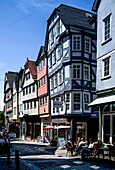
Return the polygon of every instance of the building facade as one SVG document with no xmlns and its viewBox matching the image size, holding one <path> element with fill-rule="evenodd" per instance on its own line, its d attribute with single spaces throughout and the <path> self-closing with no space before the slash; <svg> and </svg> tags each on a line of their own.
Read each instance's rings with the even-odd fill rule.
<svg viewBox="0 0 115 170">
<path fill-rule="evenodd" d="M 50 125 L 51 125 L 51 119 L 49 107 L 49 100 L 50 102 L 49 98 L 48 79 L 47 71 L 48 73 L 47 68 L 47 59 L 46 55 L 45 48 L 44 46 L 41 46 L 36 62 L 37 68 L 37 80 L 38 88 L 37 92 L 38 96 L 38 108 L 39 116 L 41 120 L 41 135 L 42 139 L 41 140 L 43 141 L 45 136 L 49 141 L 52 137 L 51 130 L 46 127 Z"/>
<path fill-rule="evenodd" d="M 20 114 L 21 131 L 21 137 L 22 139 L 26 139 L 35 140 L 40 134 L 40 119 L 38 113 L 38 105 L 37 88 L 37 82 L 36 84 L 37 76 L 37 68 L 35 64 L 35 61 L 32 61 L 27 59 L 27 60 L 24 66 L 24 70 L 22 80 L 22 94 L 23 112 L 21 116 Z"/>
<path fill-rule="evenodd" d="M 91 136 L 97 139 L 98 125 L 98 117 L 97 113 L 92 110 L 92 108 L 87 107 L 88 103 L 92 101 L 95 97 L 96 83 L 96 27 L 95 22 L 92 26 L 88 21 L 94 14 L 90 12 L 75 8 L 63 4 L 56 8 L 48 19 L 46 38 L 46 49 L 48 60 L 48 76 L 50 85 L 49 85 L 51 108 L 51 112 L 52 124 L 57 127 L 58 131 L 58 136 L 63 137 L 67 139 L 71 136 L 75 142 L 78 136 L 84 137 L 84 139 L 88 139 Z M 95 132 L 91 130 L 93 127 L 95 123 Z M 54 134 L 56 136 L 57 130 L 54 130 Z M 67 125 L 71 126 L 70 130 Z M 63 128 L 60 128 L 60 125 L 63 126 Z"/>
<path fill-rule="evenodd" d="M 15 132 L 15 118 L 13 112 L 13 103 L 14 105 L 13 98 L 13 88 L 15 83 L 16 77 L 18 73 L 16 72 L 7 71 L 9 72 L 5 73 L 4 84 L 4 102 L 5 106 L 4 107 L 5 111 L 4 109 L 5 115 L 5 126 L 6 126 L 8 131 L 11 132 L 11 131 Z"/>
<path fill-rule="evenodd" d="M 115 1 L 113 0 L 109 3 L 109 6 L 107 0 L 95 0 L 93 6 L 93 11 L 97 12 L 98 19 L 97 22 L 98 27 L 97 32 L 97 73 L 96 86 L 97 96 L 98 98 L 91 103 L 90 106 L 95 106 L 95 105 L 99 106 L 99 134 L 100 140 L 101 138 L 103 142 L 109 142 L 115 144 L 115 74 L 114 70 L 115 58 L 115 39 L 114 41 L 115 33 L 115 23 L 114 25 L 115 17 Z"/>
</svg>

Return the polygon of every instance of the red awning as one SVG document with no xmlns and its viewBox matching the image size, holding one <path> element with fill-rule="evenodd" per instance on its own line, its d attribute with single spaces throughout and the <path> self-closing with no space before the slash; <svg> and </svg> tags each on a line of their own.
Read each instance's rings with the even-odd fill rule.
<svg viewBox="0 0 115 170">
<path fill-rule="evenodd" d="M 43 130 L 50 130 L 54 129 L 54 127 L 49 125 L 49 126 L 44 127 Z"/>
</svg>

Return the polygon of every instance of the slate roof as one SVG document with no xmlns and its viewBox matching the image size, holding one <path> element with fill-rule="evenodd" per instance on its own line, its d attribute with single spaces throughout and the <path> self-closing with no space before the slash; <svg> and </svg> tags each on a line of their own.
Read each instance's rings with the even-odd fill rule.
<svg viewBox="0 0 115 170">
<path fill-rule="evenodd" d="M 8 71 L 8 73 L 5 73 L 5 77 L 6 77 L 9 84 L 9 87 L 12 88 L 13 88 L 13 80 L 14 82 L 16 75 L 19 73 L 15 72 Z M 6 79 L 5 80 L 6 82 Z"/>
<path fill-rule="evenodd" d="M 58 14 L 60 18 L 65 26 L 83 27 L 88 29 L 92 29 L 94 30 L 93 26 L 91 24 L 90 25 L 88 21 L 94 14 L 94 13 L 84 10 L 73 7 L 66 5 L 62 4 L 57 8 L 56 8 L 48 20 L 48 22 L 51 20 L 53 15 Z"/>
<path fill-rule="evenodd" d="M 29 68 L 30 72 L 31 76 L 32 74 L 33 79 L 37 79 L 37 67 L 35 63 L 35 61 L 32 61 L 27 59 L 27 61 L 25 65 L 25 66 Z"/>
<path fill-rule="evenodd" d="M 45 53 L 45 47 L 43 46 L 41 46 L 36 60 L 36 64 L 38 64 L 39 60 L 42 58 Z"/>
</svg>

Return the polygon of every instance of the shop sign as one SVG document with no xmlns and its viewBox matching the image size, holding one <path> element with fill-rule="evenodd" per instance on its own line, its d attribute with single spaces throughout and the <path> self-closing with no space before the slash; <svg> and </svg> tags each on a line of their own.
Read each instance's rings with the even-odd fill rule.
<svg viewBox="0 0 115 170">
<path fill-rule="evenodd" d="M 55 123 L 66 123 L 67 121 L 67 119 L 65 118 L 58 118 L 56 119 L 52 119 L 52 122 Z"/>
</svg>

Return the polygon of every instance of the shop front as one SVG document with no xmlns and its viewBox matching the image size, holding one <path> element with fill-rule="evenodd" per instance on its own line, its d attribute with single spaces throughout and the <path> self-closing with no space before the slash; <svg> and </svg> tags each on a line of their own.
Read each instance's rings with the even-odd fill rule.
<svg viewBox="0 0 115 170">
<path fill-rule="evenodd" d="M 115 108 L 114 107 L 114 106 L 113 104 L 109 104 L 105 106 L 103 110 L 102 117 L 102 126 L 103 124 L 102 129 L 102 140 L 106 143 L 111 143 L 115 144 L 115 111 L 111 109 Z M 109 108 L 109 112 L 108 110 Z"/>
</svg>

